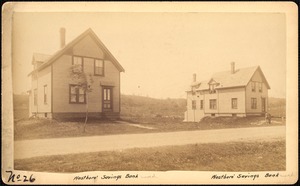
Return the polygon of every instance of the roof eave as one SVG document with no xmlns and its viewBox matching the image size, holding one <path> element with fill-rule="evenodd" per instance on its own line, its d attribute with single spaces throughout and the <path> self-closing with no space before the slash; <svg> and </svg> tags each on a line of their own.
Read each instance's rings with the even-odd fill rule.
<svg viewBox="0 0 300 186">
<path fill-rule="evenodd" d="M 235 88 L 239 88 L 246 87 L 246 85 L 238 85 L 236 86 L 221 87 L 217 87 L 214 89 L 226 89 Z"/>
</svg>

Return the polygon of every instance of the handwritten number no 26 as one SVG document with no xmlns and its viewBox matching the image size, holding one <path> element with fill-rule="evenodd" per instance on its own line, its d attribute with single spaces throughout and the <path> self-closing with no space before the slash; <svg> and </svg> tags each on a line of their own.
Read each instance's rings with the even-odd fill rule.
<svg viewBox="0 0 300 186">
<path fill-rule="evenodd" d="M 17 181 L 20 182 L 18 181 L 29 182 L 33 182 L 35 181 L 35 177 L 34 179 L 33 174 L 31 174 L 31 177 L 30 175 L 29 180 L 26 175 L 23 175 L 23 177 L 19 174 L 17 175 L 15 174 L 11 171 L 7 171 L 5 172 L 10 173 L 10 175 L 8 179 L 8 182 L 13 182 Z"/>
</svg>

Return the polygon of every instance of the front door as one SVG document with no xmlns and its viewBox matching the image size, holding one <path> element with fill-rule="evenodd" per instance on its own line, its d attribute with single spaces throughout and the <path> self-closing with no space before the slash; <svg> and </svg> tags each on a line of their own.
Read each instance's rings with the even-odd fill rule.
<svg viewBox="0 0 300 186">
<path fill-rule="evenodd" d="M 266 99 L 264 98 L 261 99 L 262 108 L 262 112 L 265 112 L 266 110 Z"/>
<path fill-rule="evenodd" d="M 103 112 L 111 112 L 112 110 L 112 87 L 103 87 Z"/>
</svg>

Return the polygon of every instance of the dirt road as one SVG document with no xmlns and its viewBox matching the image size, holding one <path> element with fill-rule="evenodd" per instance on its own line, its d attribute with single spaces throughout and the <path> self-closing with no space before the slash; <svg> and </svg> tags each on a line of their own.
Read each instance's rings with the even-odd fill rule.
<svg viewBox="0 0 300 186">
<path fill-rule="evenodd" d="M 158 133 L 135 134 L 100 136 L 87 137 L 69 138 L 44 139 L 16 141 L 14 144 L 15 159 L 20 159 L 50 155 L 58 155 L 76 153 L 119 150 L 138 147 L 137 148 L 173 145 L 180 145 L 200 143 L 219 143 L 233 141 L 252 141 L 254 140 L 267 141 L 279 139 L 285 139 L 285 126 L 275 126 L 271 127 L 243 128 L 227 129 L 209 130 L 189 131 Z"/>
</svg>

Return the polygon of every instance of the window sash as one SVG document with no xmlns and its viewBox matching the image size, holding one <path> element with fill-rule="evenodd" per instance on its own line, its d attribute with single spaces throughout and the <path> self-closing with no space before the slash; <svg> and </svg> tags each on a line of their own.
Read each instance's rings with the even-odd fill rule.
<svg viewBox="0 0 300 186">
<path fill-rule="evenodd" d="M 216 109 L 217 107 L 216 103 L 216 99 L 212 99 L 211 101 L 210 99 L 210 109 Z"/>
<path fill-rule="evenodd" d="M 78 56 L 73 56 L 73 60 L 72 65 L 74 66 L 73 71 L 74 72 L 82 72 L 83 70 L 83 58 Z"/>
<path fill-rule="evenodd" d="M 216 93 L 215 86 L 214 84 L 209 84 L 209 93 Z"/>
<path fill-rule="evenodd" d="M 70 103 L 86 103 L 86 93 L 83 88 L 82 88 L 77 85 L 70 85 L 70 95 L 69 93 L 70 97 Z"/>
<path fill-rule="evenodd" d="M 200 109 L 203 109 L 203 100 L 200 100 Z"/>
<path fill-rule="evenodd" d="M 251 109 L 256 109 L 257 107 L 257 99 L 255 98 L 251 98 Z"/>
<path fill-rule="evenodd" d="M 237 98 L 232 98 L 232 109 L 237 109 Z"/>
<path fill-rule="evenodd" d="M 94 71 L 95 75 L 104 75 L 104 61 L 99 59 L 95 59 L 94 64 Z"/>
<path fill-rule="evenodd" d="M 259 92 L 262 92 L 262 83 L 258 83 L 258 86 Z"/>
</svg>

